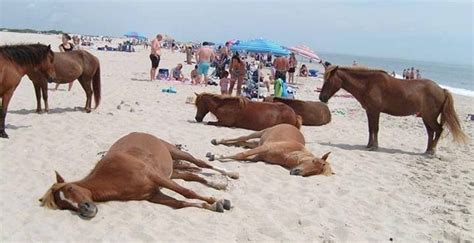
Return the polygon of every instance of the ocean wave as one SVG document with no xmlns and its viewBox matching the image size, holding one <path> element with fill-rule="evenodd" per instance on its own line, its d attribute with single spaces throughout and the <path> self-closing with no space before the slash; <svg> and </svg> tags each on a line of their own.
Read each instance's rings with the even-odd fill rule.
<svg viewBox="0 0 474 243">
<path fill-rule="evenodd" d="M 443 85 L 440 85 L 441 87 L 446 89 L 455 94 L 467 96 L 472 97 L 474 97 L 474 91 L 460 88 L 455 88 Z"/>
</svg>

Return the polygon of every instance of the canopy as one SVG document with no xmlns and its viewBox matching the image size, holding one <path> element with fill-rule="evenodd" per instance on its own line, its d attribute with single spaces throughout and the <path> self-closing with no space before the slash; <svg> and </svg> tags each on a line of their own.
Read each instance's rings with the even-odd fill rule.
<svg viewBox="0 0 474 243">
<path fill-rule="evenodd" d="M 141 40 L 144 40 L 148 38 L 146 37 L 142 34 L 138 32 L 131 31 L 124 34 L 127 38 L 133 38 Z"/>
<path fill-rule="evenodd" d="M 321 60 L 315 52 L 308 47 L 303 45 L 300 45 L 298 46 L 286 48 L 294 53 L 311 59 L 314 59 L 318 61 Z"/>
<path fill-rule="evenodd" d="M 254 40 L 238 41 L 231 47 L 232 52 L 233 51 L 244 51 L 260 53 L 270 53 L 276 55 L 280 55 L 285 56 L 289 54 L 289 52 L 283 48 L 278 44 L 269 40 L 263 39 L 252 39 Z"/>
</svg>

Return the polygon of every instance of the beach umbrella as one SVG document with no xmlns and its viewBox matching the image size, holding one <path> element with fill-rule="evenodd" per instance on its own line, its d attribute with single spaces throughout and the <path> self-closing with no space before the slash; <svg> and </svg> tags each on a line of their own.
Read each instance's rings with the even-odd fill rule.
<svg viewBox="0 0 474 243">
<path fill-rule="evenodd" d="M 232 51 L 243 51 L 259 53 L 268 53 L 276 55 L 286 56 L 290 53 L 286 49 L 282 48 L 282 46 L 272 41 L 266 39 L 260 38 L 261 39 L 257 39 L 242 41 L 236 41 L 232 47 L 231 48 Z"/>
<path fill-rule="evenodd" d="M 317 54 L 312 50 L 308 47 L 303 45 L 298 45 L 300 46 L 296 46 L 287 48 L 289 50 L 295 53 L 296 54 L 312 59 L 319 61 L 321 60 Z"/>
<path fill-rule="evenodd" d="M 136 38 L 134 39 L 144 40 L 148 38 L 146 37 L 142 34 L 138 32 L 132 31 L 130 31 L 124 34 L 127 38 Z"/>
</svg>

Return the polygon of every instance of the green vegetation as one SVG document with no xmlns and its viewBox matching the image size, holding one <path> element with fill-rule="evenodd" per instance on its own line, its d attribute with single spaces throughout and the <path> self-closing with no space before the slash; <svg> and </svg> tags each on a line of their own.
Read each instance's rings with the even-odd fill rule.
<svg viewBox="0 0 474 243">
<path fill-rule="evenodd" d="M 30 29 L 16 29 L 4 28 L 0 28 L 0 31 L 16 32 L 21 33 L 30 33 L 47 34 L 63 34 L 64 32 L 60 30 L 53 30 L 41 31 Z"/>
</svg>

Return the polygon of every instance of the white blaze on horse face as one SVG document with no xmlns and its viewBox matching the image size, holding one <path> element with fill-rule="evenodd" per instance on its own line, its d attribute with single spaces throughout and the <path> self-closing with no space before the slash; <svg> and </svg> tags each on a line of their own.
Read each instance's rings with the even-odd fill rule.
<svg viewBox="0 0 474 243">
<path fill-rule="evenodd" d="M 60 190 L 59 195 L 60 199 L 68 203 L 74 207 L 76 208 L 80 208 L 78 206 L 78 203 L 72 201 L 65 197 L 64 193 L 61 191 Z"/>
</svg>

